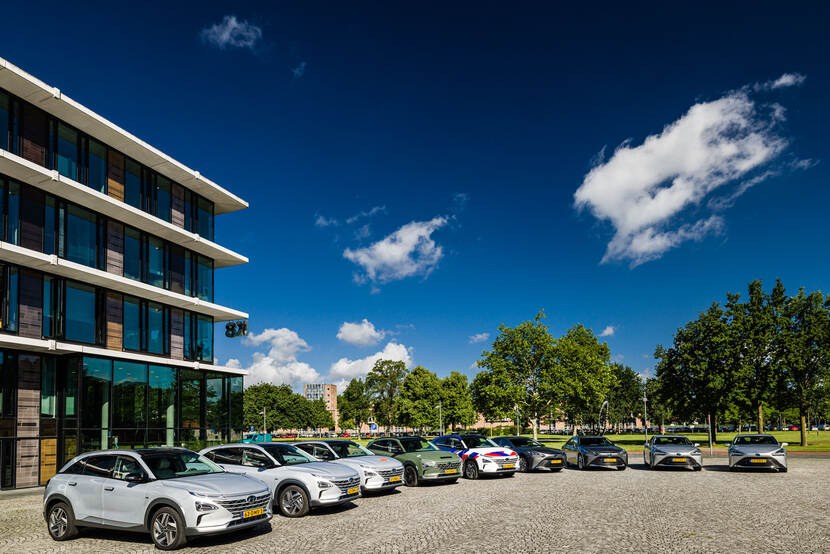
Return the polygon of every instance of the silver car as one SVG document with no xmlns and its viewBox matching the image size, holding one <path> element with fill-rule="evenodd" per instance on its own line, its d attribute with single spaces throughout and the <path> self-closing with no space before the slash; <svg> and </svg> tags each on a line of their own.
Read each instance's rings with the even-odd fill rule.
<svg viewBox="0 0 830 554">
<path fill-rule="evenodd" d="M 653 470 L 660 467 L 686 467 L 698 472 L 702 469 L 702 453 L 699 449 L 699 443 L 692 443 L 687 437 L 680 435 L 654 435 L 645 443 L 644 456 L 644 462 Z"/>
<path fill-rule="evenodd" d="M 244 473 L 262 480 L 269 486 L 274 503 L 285 517 L 303 517 L 313 508 L 338 505 L 360 498 L 360 473 L 348 466 L 321 461 L 292 445 L 272 442 L 268 443 L 245 444 L 239 443 L 210 447 L 200 452 L 229 471 Z"/>
<path fill-rule="evenodd" d="M 779 472 L 787 472 L 787 454 L 785 450 L 789 443 L 779 443 L 774 436 L 767 434 L 742 434 L 736 436 L 731 443 L 724 443 L 728 447 L 729 469 L 734 470 L 745 468 L 762 468 L 773 469 Z"/>
<path fill-rule="evenodd" d="M 363 492 L 392 489 L 403 485 L 403 464 L 394 458 L 377 455 L 351 440 L 335 439 L 333 440 L 307 441 L 292 444 L 319 459 L 348 466 L 358 471 L 361 476 L 361 487 Z"/>
<path fill-rule="evenodd" d="M 611 468 L 624 471 L 628 465 L 628 456 L 626 451 L 603 436 L 572 436 L 562 448 L 566 455 L 566 464 L 576 464 L 580 470 L 597 467 Z"/>
<path fill-rule="evenodd" d="M 78 527 L 100 527 L 149 533 L 156 547 L 162 550 L 172 550 L 185 545 L 188 536 L 213 534 L 244 529 L 272 519 L 270 492 L 264 482 L 247 476 L 229 473 L 209 460 L 192 451 L 178 448 L 110 450 L 87 453 L 73 458 L 46 484 L 43 501 L 43 511 L 51 537 L 58 541 L 70 539 L 77 534 Z"/>
</svg>

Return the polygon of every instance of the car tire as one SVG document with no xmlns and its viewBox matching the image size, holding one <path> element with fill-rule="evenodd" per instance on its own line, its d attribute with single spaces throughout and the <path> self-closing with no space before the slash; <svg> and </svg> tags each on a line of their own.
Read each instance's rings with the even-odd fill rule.
<svg viewBox="0 0 830 554">
<path fill-rule="evenodd" d="M 585 468 L 585 463 L 584 458 L 582 454 L 579 454 L 577 460 L 577 466 L 579 470 L 583 470 L 587 468 Z"/>
<path fill-rule="evenodd" d="M 458 482 L 459 478 L 455 478 L 445 481 L 450 484 L 454 484 Z"/>
<path fill-rule="evenodd" d="M 473 480 L 478 479 L 479 475 L 477 464 L 474 460 L 470 460 L 465 463 L 464 468 L 464 477 L 468 479 Z"/>
<path fill-rule="evenodd" d="M 407 465 L 404 469 L 404 484 L 409 487 L 415 487 L 419 486 L 419 482 L 418 473 L 417 469 L 411 465 Z"/>
<path fill-rule="evenodd" d="M 626 470 L 627 466 L 627 464 L 625 465 L 616 467 L 618 471 L 622 471 Z"/>
<path fill-rule="evenodd" d="M 289 485 L 279 490 L 278 503 L 278 507 L 282 515 L 286 517 L 293 518 L 303 517 L 309 513 L 309 499 L 307 494 L 302 487 L 295 485 Z"/>
<path fill-rule="evenodd" d="M 518 471 L 524 473 L 530 472 L 529 467 L 527 461 L 523 456 L 519 456 L 519 464 Z"/>
<path fill-rule="evenodd" d="M 157 510 L 153 515 L 150 521 L 150 535 L 156 549 L 166 551 L 174 550 L 183 547 L 187 541 L 184 522 L 176 509 L 166 506 Z"/>
<path fill-rule="evenodd" d="M 49 533 L 52 539 L 56 541 L 61 541 L 68 540 L 74 537 L 78 534 L 78 530 L 75 524 L 73 512 L 67 503 L 61 501 L 54 504 L 50 507 L 47 516 L 47 525 Z"/>
<path fill-rule="evenodd" d="M 781 473 L 785 473 L 789 470 L 788 469 L 787 467 L 782 467 L 781 469 L 780 467 L 778 471 Z"/>
</svg>

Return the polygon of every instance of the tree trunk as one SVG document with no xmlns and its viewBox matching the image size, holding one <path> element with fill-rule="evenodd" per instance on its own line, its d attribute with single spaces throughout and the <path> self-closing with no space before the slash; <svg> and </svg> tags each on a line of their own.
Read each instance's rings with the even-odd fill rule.
<svg viewBox="0 0 830 554">
<path fill-rule="evenodd" d="M 534 414 L 534 416 L 531 421 L 532 425 L 533 433 L 533 439 L 536 440 L 538 439 L 538 414 Z"/>
<path fill-rule="evenodd" d="M 718 420 L 717 414 L 712 414 L 711 417 L 710 427 L 711 427 L 711 437 L 712 444 L 717 444 Z"/>
<path fill-rule="evenodd" d="M 800 411 L 800 424 L 801 422 L 800 428 L 801 446 L 806 448 L 807 444 L 807 436 L 806 423 L 807 419 L 806 416 L 805 409 L 801 408 Z"/>
<path fill-rule="evenodd" d="M 757 406 L 758 426 L 757 433 L 764 433 L 764 424 L 763 407 L 761 402 L 759 401 Z"/>
</svg>

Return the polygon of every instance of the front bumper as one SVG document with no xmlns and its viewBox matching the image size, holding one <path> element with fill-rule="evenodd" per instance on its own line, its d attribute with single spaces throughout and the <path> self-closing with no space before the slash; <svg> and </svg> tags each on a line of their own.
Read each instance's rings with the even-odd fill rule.
<svg viewBox="0 0 830 554">
<path fill-rule="evenodd" d="M 316 498 L 310 498 L 310 507 L 334 506 L 355 500 L 361 496 L 360 491 L 360 485 L 358 480 L 352 485 L 344 488 L 336 487 L 332 487 L 320 490 Z M 349 490 L 354 491 L 349 494 Z"/>
<path fill-rule="evenodd" d="M 364 490 L 369 491 L 388 490 L 403 485 L 403 467 L 399 469 L 382 471 L 378 471 L 376 475 L 365 478 L 362 487 Z"/>
<path fill-rule="evenodd" d="M 745 468 L 772 469 L 778 470 L 787 468 L 787 459 L 786 455 L 774 455 L 764 454 L 760 455 L 729 455 L 729 467 Z"/>
<path fill-rule="evenodd" d="M 534 470 L 556 471 L 560 470 L 566 466 L 566 458 L 563 456 L 546 456 L 548 457 L 536 458 L 537 457 L 531 458 L 531 465 L 528 466 L 530 470 Z"/>
<path fill-rule="evenodd" d="M 216 534 L 249 528 L 264 522 L 270 521 L 273 516 L 273 511 L 271 503 L 271 494 L 269 492 L 256 496 L 255 501 L 249 502 L 241 500 L 208 500 L 207 503 L 219 506 L 216 510 L 205 512 L 199 512 L 195 510 L 185 512 L 185 519 L 186 527 L 185 532 L 187 536 Z"/>
<path fill-rule="evenodd" d="M 661 467 L 684 467 L 691 468 L 702 467 L 702 454 L 655 454 L 654 457 L 655 462 L 654 465 Z"/>
<path fill-rule="evenodd" d="M 504 458 L 483 456 L 479 456 L 476 460 L 480 473 L 490 474 L 511 473 L 518 471 L 518 457 L 508 457 Z"/>
<path fill-rule="evenodd" d="M 586 467 L 622 468 L 627 467 L 628 461 L 627 456 L 622 456 L 618 454 L 604 454 L 600 455 L 590 455 L 586 456 Z"/>
<path fill-rule="evenodd" d="M 456 479 L 461 476 L 461 462 L 446 462 L 444 463 L 440 463 L 436 466 L 423 466 L 423 470 L 420 479 L 431 480 L 437 480 Z"/>
</svg>

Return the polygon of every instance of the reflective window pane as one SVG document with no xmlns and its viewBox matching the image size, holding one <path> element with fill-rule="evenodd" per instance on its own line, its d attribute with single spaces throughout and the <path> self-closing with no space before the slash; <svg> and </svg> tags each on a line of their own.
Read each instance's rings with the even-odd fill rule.
<svg viewBox="0 0 830 554">
<path fill-rule="evenodd" d="M 206 377 L 205 395 L 206 413 L 206 428 L 215 430 L 227 426 L 227 403 L 224 394 L 224 375 L 213 373 L 208 373 Z"/>
<path fill-rule="evenodd" d="M 141 235 L 139 231 L 131 227 L 125 227 L 124 240 L 124 276 L 136 280 L 141 280 Z"/>
<path fill-rule="evenodd" d="M 89 142 L 88 173 L 87 185 L 97 191 L 106 193 L 107 177 L 107 150 L 106 146 L 90 138 Z"/>
<path fill-rule="evenodd" d="M 202 396 L 201 391 L 204 375 L 201 371 L 182 369 L 180 373 L 181 405 L 181 415 L 182 419 L 181 424 L 181 428 L 198 428 L 201 426 L 202 404 Z"/>
<path fill-rule="evenodd" d="M 230 425 L 232 429 L 241 429 L 243 426 L 243 376 L 233 376 L 229 377 L 230 385 L 230 404 L 231 416 Z"/>
<path fill-rule="evenodd" d="M 41 375 L 41 391 L 40 414 L 40 418 L 53 418 L 57 416 L 57 403 L 56 368 L 54 358 L 45 358 L 42 364 Z M 41 432 L 41 436 L 47 434 Z"/>
<path fill-rule="evenodd" d="M 140 350 L 141 346 L 141 329 L 140 306 L 139 299 L 137 298 L 125 295 L 123 299 L 123 348 L 130 350 Z"/>
<path fill-rule="evenodd" d="M 147 247 L 147 283 L 151 285 L 163 288 L 165 279 L 164 270 L 164 241 L 155 237 L 147 237 L 146 243 Z"/>
<path fill-rule="evenodd" d="M 8 187 L 7 227 L 6 233 L 7 241 L 12 244 L 19 245 L 20 241 L 20 184 L 9 180 Z"/>
<path fill-rule="evenodd" d="M 17 331 L 18 327 L 18 313 L 19 309 L 18 294 L 19 287 L 18 284 L 18 271 L 16 267 L 9 267 L 7 270 L 7 280 L 5 293 L 7 296 L 7 319 L 2 328 L 8 331 Z"/>
<path fill-rule="evenodd" d="M 44 226 L 43 253 L 52 255 L 56 253 L 56 225 L 57 211 L 56 206 L 57 202 L 55 197 L 46 194 L 44 206 Z"/>
<path fill-rule="evenodd" d="M 90 211 L 75 205 L 68 205 L 66 210 L 67 226 L 67 236 L 66 259 L 90 267 L 97 267 L 97 247 L 98 223 L 96 214 Z"/>
<path fill-rule="evenodd" d="M 115 361 L 113 367 L 113 421 L 111 427 L 116 428 L 143 427 L 146 423 L 146 411 L 145 406 L 146 400 L 148 368 L 146 364 L 122 361 Z"/>
<path fill-rule="evenodd" d="M 167 221 L 171 221 L 171 182 L 166 178 L 160 175 L 156 175 L 156 210 L 155 215 L 161 219 Z"/>
<path fill-rule="evenodd" d="M 175 412 L 177 388 L 176 369 L 164 366 L 149 365 L 149 428 L 176 428 Z"/>
<path fill-rule="evenodd" d="M 57 169 L 60 174 L 78 182 L 79 140 L 79 136 L 76 130 L 62 123 L 58 124 L 56 157 L 57 159 Z"/>
<path fill-rule="evenodd" d="M 112 380 L 112 361 L 104 359 L 84 357 L 82 364 L 82 397 L 84 409 L 81 410 L 81 427 L 86 428 L 109 428 L 109 413 L 110 387 Z"/>
<path fill-rule="evenodd" d="M 141 175 L 141 166 L 136 161 L 127 158 L 125 168 L 125 202 L 130 205 L 141 210 L 141 190 L 142 186 Z"/>
<path fill-rule="evenodd" d="M 147 342 L 146 349 L 149 352 L 159 354 L 165 354 L 165 348 L 167 329 L 167 324 L 163 306 L 154 302 L 147 302 L 146 307 Z"/>
<path fill-rule="evenodd" d="M 198 226 L 197 233 L 202 237 L 213 240 L 213 223 L 214 219 L 213 210 L 213 203 L 203 198 L 199 197 L 197 204 L 198 222 Z"/>
<path fill-rule="evenodd" d="M 8 95 L 0 91 L 0 149 L 9 150 L 9 135 L 8 131 L 9 127 L 10 109 L 10 101 Z"/>
<path fill-rule="evenodd" d="M 96 309 L 96 296 L 94 287 L 71 281 L 66 281 L 65 337 L 67 340 L 94 344 L 96 340 L 96 327 L 95 323 Z"/>
<path fill-rule="evenodd" d="M 197 265 L 197 296 L 201 299 L 213 302 L 213 261 L 209 258 L 199 255 Z"/>
<path fill-rule="evenodd" d="M 210 316 L 196 315 L 196 359 L 207 362 L 213 362 L 213 320 Z"/>
</svg>

